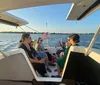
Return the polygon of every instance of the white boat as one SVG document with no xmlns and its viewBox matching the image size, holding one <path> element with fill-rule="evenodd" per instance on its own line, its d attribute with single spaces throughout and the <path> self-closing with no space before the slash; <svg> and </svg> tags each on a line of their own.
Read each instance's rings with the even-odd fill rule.
<svg viewBox="0 0 100 85">
<path fill-rule="evenodd" d="M 41 82 L 57 82 L 57 84 L 63 82 L 67 85 L 75 85 L 75 80 L 84 82 L 88 85 L 100 85 L 100 50 L 94 49 L 92 49 L 94 42 L 100 31 L 100 27 L 99 27 L 90 44 L 88 48 L 77 46 L 72 46 L 69 51 L 67 57 L 62 74 L 61 78 L 43 77 L 39 76 L 34 69 L 31 64 L 27 56 L 24 51 L 24 50 L 17 48 L 19 49 L 14 49 L 6 53 L 1 52 L 0 55 L 0 85 L 32 85 L 38 84 L 42 85 L 43 83 Z M 0 20 L 2 23 L 11 24 L 9 25 L 19 26 L 27 24 L 28 22 L 10 14 L 9 14 L 6 12 L 5 11 L 23 8 L 30 7 L 46 5 L 57 4 L 69 3 L 73 3 L 71 8 L 68 14 L 67 19 L 70 20 L 79 20 L 83 19 L 95 11 L 99 9 L 100 9 L 100 0 L 6 0 L 0 0 Z M 49 47 L 47 48 L 52 54 L 55 53 L 57 51 L 55 47 Z"/>
</svg>

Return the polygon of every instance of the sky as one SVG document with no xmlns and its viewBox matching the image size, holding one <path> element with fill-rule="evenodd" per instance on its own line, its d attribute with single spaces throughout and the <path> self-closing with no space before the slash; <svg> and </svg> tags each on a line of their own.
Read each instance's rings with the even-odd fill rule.
<svg viewBox="0 0 100 85">
<path fill-rule="evenodd" d="M 27 21 L 29 22 L 28 26 L 29 26 L 36 30 L 40 32 L 48 32 L 63 33 L 95 33 L 97 29 L 100 24 L 100 10 L 97 11 L 84 19 L 80 21 L 75 21 L 77 20 L 72 21 L 70 20 L 66 20 L 66 17 L 72 4 L 58 4 L 60 5 L 55 5 L 41 6 L 28 8 L 20 9 L 9 11 L 8 12 Z M 0 24 L 0 29 L 1 27 L 5 28 L 2 30 L 9 30 L 7 29 L 11 30 L 12 26 L 8 26 L 8 25 L 5 26 Z M 23 29 L 26 29 L 24 30 L 29 31 L 29 29 L 24 27 L 23 25 Z M 18 31 L 21 31 L 21 29 L 17 28 Z M 13 28 L 13 30 L 16 30 L 16 28 Z M 32 31 L 31 29 L 30 31 Z"/>
</svg>

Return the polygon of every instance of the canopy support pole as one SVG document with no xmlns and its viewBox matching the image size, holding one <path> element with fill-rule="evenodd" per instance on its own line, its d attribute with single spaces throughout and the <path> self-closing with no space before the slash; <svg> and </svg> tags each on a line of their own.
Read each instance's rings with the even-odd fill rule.
<svg viewBox="0 0 100 85">
<path fill-rule="evenodd" d="M 100 30 L 100 26 L 99 26 L 96 33 L 95 34 L 90 43 L 86 51 L 85 56 L 89 55 L 89 53 L 92 47 L 93 46 L 96 39 L 99 34 Z"/>
<path fill-rule="evenodd" d="M 26 27 L 34 31 L 38 32 L 40 32 L 30 27 L 25 25 Z"/>
<path fill-rule="evenodd" d="M 20 26 L 18 27 L 20 28 L 24 31 L 22 32 L 27 32 Z"/>
</svg>

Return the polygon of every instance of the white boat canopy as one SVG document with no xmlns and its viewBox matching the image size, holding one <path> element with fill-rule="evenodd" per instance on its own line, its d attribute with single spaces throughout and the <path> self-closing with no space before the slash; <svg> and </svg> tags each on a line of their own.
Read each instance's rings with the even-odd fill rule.
<svg viewBox="0 0 100 85">
<path fill-rule="evenodd" d="M 80 20 L 84 18 L 88 15 L 89 15 L 95 11 L 99 9 L 100 9 L 100 0 L 0 0 L 0 13 L 1 11 L 0 16 L 0 22 L 7 24 L 13 25 L 16 26 L 21 26 L 27 24 L 28 24 L 28 22 L 24 20 L 13 15 L 6 12 L 5 11 L 18 9 L 23 8 L 38 6 L 46 5 L 59 4 L 72 3 L 72 6 L 66 18 L 66 19 L 71 20 Z"/>
<path fill-rule="evenodd" d="M 68 14 L 67 19 L 70 20 L 80 20 L 84 18 L 88 15 L 99 9 L 100 9 L 100 0 L 0 0 L 0 12 L 4 12 L 5 11 L 17 9 L 31 7 L 38 6 L 47 5 L 58 4 L 62 4 L 73 3 L 71 8 Z"/>
<path fill-rule="evenodd" d="M 0 13 L 0 23 L 8 24 L 11 25 L 16 26 L 20 26 L 28 24 L 28 22 L 22 19 L 11 14 L 7 12 L 2 12 L 4 13 Z"/>
</svg>

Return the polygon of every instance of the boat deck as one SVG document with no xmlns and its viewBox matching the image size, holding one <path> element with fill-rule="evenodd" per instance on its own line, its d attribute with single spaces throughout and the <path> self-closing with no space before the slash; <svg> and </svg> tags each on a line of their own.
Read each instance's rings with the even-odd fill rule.
<svg viewBox="0 0 100 85">
<path fill-rule="evenodd" d="M 58 72 L 54 70 L 57 69 L 57 64 L 55 62 L 56 66 L 48 66 L 51 70 L 51 72 L 47 71 L 47 73 L 49 76 L 50 78 L 53 74 L 54 76 L 58 75 Z"/>
<path fill-rule="evenodd" d="M 45 84 L 42 82 L 38 82 L 34 80 L 33 83 L 34 84 L 27 82 L 18 82 L 6 81 L 0 81 L 0 85 L 75 85 L 75 82 L 72 80 L 64 79 L 66 80 L 64 80 L 60 83 L 55 83 L 53 84 L 49 83 L 45 83 Z"/>
</svg>

